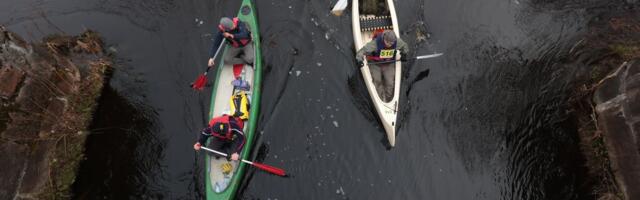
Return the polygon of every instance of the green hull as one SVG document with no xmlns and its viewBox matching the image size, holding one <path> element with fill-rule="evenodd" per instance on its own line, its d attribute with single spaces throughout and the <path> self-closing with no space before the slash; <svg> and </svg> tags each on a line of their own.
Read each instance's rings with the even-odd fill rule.
<svg viewBox="0 0 640 200">
<path fill-rule="evenodd" d="M 249 120 L 245 122 L 245 132 L 246 142 L 240 157 L 248 161 L 251 154 L 254 140 L 259 109 L 261 92 L 262 66 L 262 59 L 260 51 L 260 38 L 258 24 L 254 6 L 250 0 L 243 0 L 243 1 L 237 16 L 240 20 L 244 22 L 250 27 L 255 51 L 254 69 L 253 73 L 252 90 L 250 98 L 251 105 L 250 109 Z M 206 198 L 210 200 L 215 200 L 234 199 L 242 180 L 248 164 L 240 162 L 235 170 L 233 175 L 227 187 L 220 192 L 214 191 L 212 182 L 209 173 L 212 168 L 214 171 L 216 166 L 210 166 L 211 157 L 207 155 L 205 160 L 206 166 L 205 172 L 206 186 Z M 222 67 L 231 67 L 225 66 L 221 58 L 220 64 L 217 68 L 215 83 L 212 92 L 211 103 L 209 115 L 210 120 L 213 116 L 216 103 L 222 102 L 218 98 L 227 98 L 225 97 L 218 97 L 218 92 L 219 84 L 229 84 L 228 82 L 220 83 L 222 71 Z"/>
</svg>

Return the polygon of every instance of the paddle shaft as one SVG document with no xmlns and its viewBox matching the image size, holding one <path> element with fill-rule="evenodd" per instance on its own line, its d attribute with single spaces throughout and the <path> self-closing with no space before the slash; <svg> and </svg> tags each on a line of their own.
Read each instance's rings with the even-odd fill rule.
<svg viewBox="0 0 640 200">
<path fill-rule="evenodd" d="M 210 152 L 220 155 L 227 158 L 228 154 L 221 152 L 211 149 L 210 149 L 206 147 L 200 147 L 203 149 Z M 242 162 L 253 165 L 253 162 L 242 159 L 240 159 Z"/>
<path fill-rule="evenodd" d="M 213 59 L 215 60 L 217 56 L 221 50 L 224 45 L 226 41 L 227 40 L 223 38 L 219 45 L 218 50 L 217 48 L 216 52 L 212 58 Z M 206 75 L 211 67 L 206 66 L 208 67 L 207 68 L 204 74 Z"/>
<path fill-rule="evenodd" d="M 243 162 L 260 169 L 279 176 L 286 176 L 286 172 L 282 169 L 264 164 L 260 163 L 257 163 L 245 160 L 243 159 L 239 159 Z M 205 147 L 200 147 L 206 150 L 217 154 L 223 156 L 227 157 L 227 154 L 210 149 Z"/>
<path fill-rule="evenodd" d="M 417 60 L 436 57 L 443 55 L 442 53 L 435 53 L 437 54 L 432 54 L 420 56 L 415 57 L 407 59 L 406 61 L 413 60 Z M 391 63 L 399 61 L 403 61 L 401 60 L 389 60 L 389 61 L 371 62 L 366 63 L 369 64 L 380 64 Z"/>
</svg>

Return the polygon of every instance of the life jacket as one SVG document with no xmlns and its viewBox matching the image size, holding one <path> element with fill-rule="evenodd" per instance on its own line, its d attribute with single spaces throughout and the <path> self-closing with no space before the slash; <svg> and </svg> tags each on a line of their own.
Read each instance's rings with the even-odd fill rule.
<svg viewBox="0 0 640 200">
<path fill-rule="evenodd" d="M 374 37 L 373 39 L 375 40 L 377 49 L 372 54 L 367 56 L 367 60 L 373 61 L 376 62 L 387 61 L 395 59 L 396 55 L 396 49 L 397 41 L 393 43 L 393 45 L 389 48 L 385 48 L 385 46 L 384 41 L 381 32 L 377 31 L 374 33 Z"/>
<path fill-rule="evenodd" d="M 251 38 L 244 39 L 240 39 L 234 38 L 232 39 L 224 38 L 228 40 L 233 47 L 242 47 L 248 44 L 251 40 Z M 237 17 L 232 19 L 235 29 L 229 30 L 231 31 L 235 31 L 239 30 L 239 24 L 242 25 L 242 24 Z M 218 28 L 220 31 L 221 32 L 227 32 L 222 25 L 219 25 Z"/>
<path fill-rule="evenodd" d="M 249 117 L 249 101 L 245 92 L 244 91 L 240 91 L 232 95 L 232 96 L 230 100 L 231 109 L 230 110 L 232 115 L 242 120 L 247 120 Z"/>
<path fill-rule="evenodd" d="M 239 120 L 232 116 L 226 115 L 227 114 L 211 119 L 208 126 L 212 127 L 219 123 L 224 124 L 228 127 L 225 133 L 218 133 L 214 131 L 211 131 L 211 135 L 220 139 L 224 139 L 230 141 L 234 139 L 233 136 L 233 132 L 232 134 L 233 129 L 237 129 L 242 130 L 243 126 L 243 124 L 242 120 Z"/>
</svg>

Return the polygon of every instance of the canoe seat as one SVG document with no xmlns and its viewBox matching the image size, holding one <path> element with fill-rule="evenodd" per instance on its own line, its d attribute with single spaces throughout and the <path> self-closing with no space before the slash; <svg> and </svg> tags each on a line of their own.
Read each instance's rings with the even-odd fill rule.
<svg viewBox="0 0 640 200">
<path fill-rule="evenodd" d="M 390 16 L 360 16 L 360 27 L 361 31 L 373 31 L 379 29 L 392 29 L 393 26 L 392 21 Z"/>
</svg>

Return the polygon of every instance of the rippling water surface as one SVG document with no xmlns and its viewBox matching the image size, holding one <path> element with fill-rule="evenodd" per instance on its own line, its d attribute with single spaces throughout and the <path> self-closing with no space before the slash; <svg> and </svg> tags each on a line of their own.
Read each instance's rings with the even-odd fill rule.
<svg viewBox="0 0 640 200">
<path fill-rule="evenodd" d="M 402 38 L 410 43 L 414 55 L 444 52 L 442 57 L 405 64 L 401 119 L 396 148 L 389 149 L 382 129 L 377 122 L 360 77 L 354 69 L 350 12 L 339 18 L 328 14 L 335 1 L 257 1 L 266 67 L 255 157 L 260 161 L 286 169 L 291 177 L 283 178 L 250 169 L 240 196 L 245 199 L 592 199 L 580 156 L 573 125 L 567 122 L 566 96 L 577 69 L 566 57 L 596 13 L 614 9 L 623 3 L 604 1 L 587 1 L 497 0 L 475 1 L 452 0 L 396 1 Z M 192 145 L 204 123 L 210 94 L 193 92 L 187 85 L 203 70 L 214 25 L 221 16 L 235 14 L 240 1 L 220 0 L 210 1 L 102 0 L 68 1 L 9 0 L 0 3 L 0 23 L 31 40 L 53 33 L 75 34 L 87 28 L 100 31 L 116 59 L 117 67 L 100 103 L 87 144 L 87 157 L 74 188 L 75 198 L 102 197 L 108 199 L 138 198 L 193 199 L 202 197 L 202 156 L 193 152 Z"/>
</svg>

